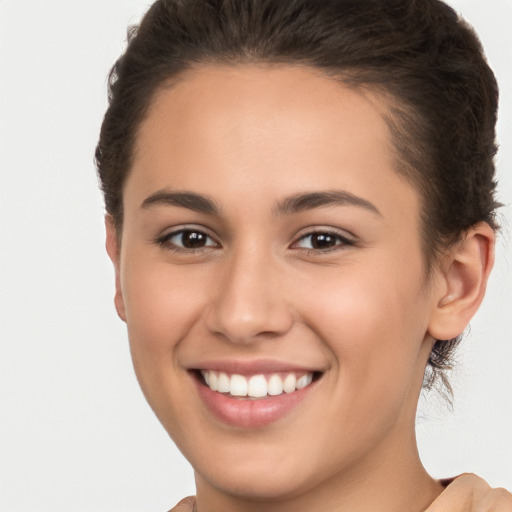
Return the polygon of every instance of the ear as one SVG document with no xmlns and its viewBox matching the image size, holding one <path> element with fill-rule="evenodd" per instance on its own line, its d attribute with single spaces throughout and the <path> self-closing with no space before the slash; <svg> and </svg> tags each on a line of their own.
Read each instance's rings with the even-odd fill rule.
<svg viewBox="0 0 512 512">
<path fill-rule="evenodd" d="M 114 266 L 115 272 L 115 292 L 114 303 L 119 317 L 126 322 L 125 308 L 120 278 L 120 249 L 114 221 L 110 214 L 105 215 L 106 239 L 106 250 Z"/>
<path fill-rule="evenodd" d="M 435 299 L 436 301 L 429 325 L 429 332 L 435 339 L 444 340 L 455 338 L 463 332 L 478 309 L 484 297 L 488 278 L 494 262 L 495 235 L 491 227 L 486 222 L 482 222 L 469 229 L 462 240 L 451 250 L 442 263 L 442 267 L 439 271 L 440 286 L 435 288 L 439 290 Z"/>
</svg>

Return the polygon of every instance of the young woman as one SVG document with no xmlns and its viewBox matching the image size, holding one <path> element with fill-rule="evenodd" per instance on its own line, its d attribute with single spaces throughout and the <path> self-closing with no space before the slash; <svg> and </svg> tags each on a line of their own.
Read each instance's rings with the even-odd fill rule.
<svg viewBox="0 0 512 512">
<path fill-rule="evenodd" d="M 146 398 L 170 436 L 194 467 L 198 494 L 175 510 L 220 511 L 367 511 L 512 510 L 510 496 L 504 491 L 490 492 L 483 482 L 467 477 L 448 486 L 428 476 L 418 456 L 414 425 L 420 388 L 442 379 L 460 335 L 481 303 L 493 262 L 496 203 L 494 169 L 497 86 L 474 33 L 451 9 L 438 0 L 159 0 L 151 7 L 111 73 L 110 104 L 104 120 L 96 156 L 107 209 L 107 249 L 116 269 L 116 308 L 127 324 L 134 367 Z"/>
</svg>

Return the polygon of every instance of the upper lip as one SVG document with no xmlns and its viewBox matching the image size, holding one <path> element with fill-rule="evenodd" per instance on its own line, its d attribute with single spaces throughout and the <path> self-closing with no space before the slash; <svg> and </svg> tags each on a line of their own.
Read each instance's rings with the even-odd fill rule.
<svg viewBox="0 0 512 512">
<path fill-rule="evenodd" d="M 192 370 L 212 370 L 232 374 L 249 375 L 269 373 L 290 373 L 294 372 L 299 373 L 323 372 L 324 370 L 300 364 L 269 359 L 249 360 L 241 360 L 225 359 L 223 360 L 216 360 L 204 361 L 197 364 L 190 368 Z"/>
</svg>

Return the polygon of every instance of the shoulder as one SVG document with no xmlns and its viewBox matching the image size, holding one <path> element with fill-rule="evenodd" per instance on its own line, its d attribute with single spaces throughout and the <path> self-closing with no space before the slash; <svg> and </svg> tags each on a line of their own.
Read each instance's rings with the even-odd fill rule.
<svg viewBox="0 0 512 512">
<path fill-rule="evenodd" d="M 169 511 L 170 512 L 193 512 L 195 503 L 195 497 L 191 496 L 189 496 L 180 501 L 176 506 Z"/>
<path fill-rule="evenodd" d="M 426 512 L 476 512 L 480 511 L 507 512 L 512 512 L 512 495 L 506 490 L 502 488 L 493 489 L 481 478 L 473 474 L 463 474 L 453 479 L 441 480 L 440 483 L 447 488 L 444 491 L 431 505 Z"/>
</svg>

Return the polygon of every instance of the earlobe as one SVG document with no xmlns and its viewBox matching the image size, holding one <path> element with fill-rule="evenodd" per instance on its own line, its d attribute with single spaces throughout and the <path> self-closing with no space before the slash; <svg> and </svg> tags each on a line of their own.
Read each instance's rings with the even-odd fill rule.
<svg viewBox="0 0 512 512">
<path fill-rule="evenodd" d="M 429 334 L 436 339 L 445 340 L 455 338 L 463 332 L 478 309 L 484 297 L 488 278 L 494 262 L 495 235 L 491 227 L 486 223 L 482 222 L 469 229 L 462 240 L 454 247 L 446 257 L 440 277 L 442 284 L 439 288 L 440 294 L 434 298 L 436 302 L 429 326 Z"/>
<path fill-rule="evenodd" d="M 126 322 L 125 308 L 120 278 L 120 249 L 114 221 L 111 215 L 107 214 L 105 216 L 106 238 L 106 250 L 114 266 L 115 274 L 115 292 L 114 303 L 119 317 Z"/>
</svg>

